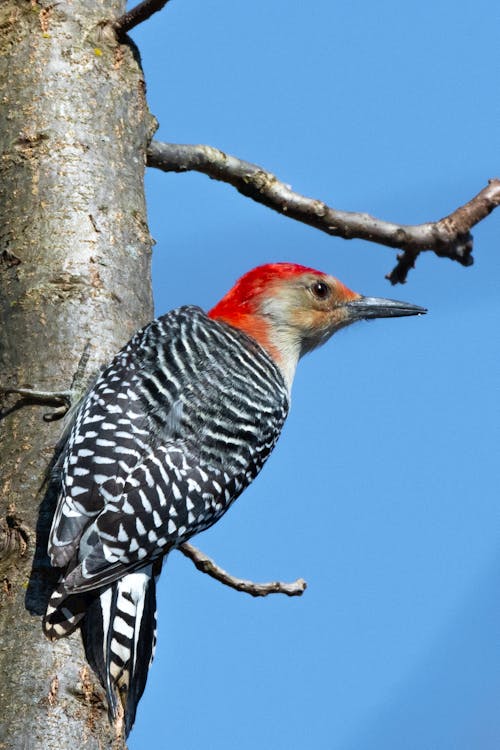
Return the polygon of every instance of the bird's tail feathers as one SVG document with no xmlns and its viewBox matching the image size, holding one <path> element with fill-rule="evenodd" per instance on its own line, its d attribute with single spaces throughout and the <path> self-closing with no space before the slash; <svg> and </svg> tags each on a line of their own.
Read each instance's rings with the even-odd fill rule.
<svg viewBox="0 0 500 750">
<path fill-rule="evenodd" d="M 153 659 L 156 643 L 156 581 L 161 569 L 161 560 L 125 577 L 111 585 L 92 600 L 81 623 L 81 629 L 86 657 L 106 692 L 108 704 L 110 720 L 115 721 L 119 714 L 119 700 L 123 709 L 123 717 L 126 737 L 133 726 L 138 703 L 144 691 L 149 668 Z"/>
<path fill-rule="evenodd" d="M 70 635 L 78 626 L 86 614 L 91 602 L 97 596 L 96 592 L 86 592 L 69 595 L 65 589 L 64 585 L 61 581 L 58 586 L 51 595 L 43 621 L 43 631 L 47 638 L 54 640 Z"/>
</svg>

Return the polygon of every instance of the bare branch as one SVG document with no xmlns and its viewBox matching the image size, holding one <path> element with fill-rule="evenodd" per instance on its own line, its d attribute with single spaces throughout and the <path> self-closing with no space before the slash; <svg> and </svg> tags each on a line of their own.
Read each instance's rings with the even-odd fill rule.
<svg viewBox="0 0 500 750">
<path fill-rule="evenodd" d="M 489 215 L 500 203 L 500 179 L 490 179 L 487 186 L 483 189 L 467 203 L 457 209 L 449 215 L 430 225 L 436 227 L 436 242 L 434 246 L 427 248 L 420 248 L 433 250 L 440 257 L 447 257 L 457 261 L 466 266 L 474 263 L 471 255 L 473 248 L 473 239 L 469 230 Z M 413 267 L 420 250 L 408 248 L 397 258 L 398 262 L 394 269 L 386 276 L 393 284 L 405 282 L 408 271 Z M 451 240 L 446 244 L 446 234 Z"/>
<path fill-rule="evenodd" d="M 0 385 L 0 393 L 4 393 L 5 395 L 16 394 L 23 397 L 32 404 L 39 405 L 60 406 L 66 403 L 70 403 L 72 392 L 70 391 L 47 391 L 35 390 L 28 388 L 5 388 Z"/>
<path fill-rule="evenodd" d="M 312 226 L 331 235 L 347 239 L 357 238 L 404 250 L 398 258 L 398 266 L 386 277 L 393 283 L 403 283 L 420 252 L 429 250 L 441 257 L 447 257 L 465 266 L 472 265 L 472 237 L 469 230 L 488 215 L 500 202 L 500 179 L 490 180 L 488 186 L 466 204 L 438 221 L 415 225 L 401 225 L 381 220 L 364 213 L 342 211 L 330 207 L 322 201 L 307 197 L 295 192 L 274 175 L 257 165 L 238 159 L 210 146 L 171 144 L 154 141 L 149 145 L 147 165 L 169 172 L 199 171 L 212 178 L 229 183 L 244 195 L 282 214 Z"/>
<path fill-rule="evenodd" d="M 120 17 L 114 22 L 113 27 L 118 34 L 123 34 L 128 32 L 133 28 L 138 25 L 163 8 L 169 0 L 143 0 L 143 1 Z"/>
<path fill-rule="evenodd" d="M 77 405 L 82 394 L 86 389 L 88 385 L 85 381 L 86 371 L 90 355 L 91 343 L 89 339 L 84 346 L 76 371 L 73 376 L 71 386 L 68 390 L 58 391 L 43 391 L 38 389 L 13 387 L 5 387 L 0 384 L 0 396 L 16 395 L 21 396 L 12 407 L 0 411 L 0 420 L 19 409 L 29 405 L 42 405 L 55 407 L 54 411 L 43 415 L 43 420 L 49 422 L 58 420 L 66 415 L 71 408 Z"/>
<path fill-rule="evenodd" d="M 27 388 L 7 388 L 0 386 L 0 395 L 17 395 L 21 397 L 17 401 L 13 407 L 3 410 L 0 414 L 0 419 L 4 418 L 9 414 L 25 406 L 32 405 L 42 405 L 55 407 L 54 411 L 43 416 L 44 421 L 54 421 L 63 417 L 68 411 L 74 399 L 74 393 L 72 390 L 62 391 L 44 391 Z"/>
<path fill-rule="evenodd" d="M 184 543 L 178 549 L 187 557 L 192 561 L 197 569 L 224 584 L 238 591 L 243 592 L 255 597 L 263 597 L 275 593 L 280 593 L 289 596 L 298 596 L 302 595 L 308 585 L 302 578 L 290 583 L 278 582 L 278 581 L 266 583 L 255 583 L 251 581 L 237 578 L 229 574 L 217 565 L 214 561 L 199 550 L 190 544 Z"/>
</svg>

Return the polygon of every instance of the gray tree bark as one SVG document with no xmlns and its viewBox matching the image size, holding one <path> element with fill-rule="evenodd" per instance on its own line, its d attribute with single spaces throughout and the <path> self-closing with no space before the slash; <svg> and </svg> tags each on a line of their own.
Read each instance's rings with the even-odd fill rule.
<svg viewBox="0 0 500 750">
<path fill-rule="evenodd" d="M 151 239 L 147 228 L 143 184 L 145 152 L 155 126 L 145 101 L 143 76 L 132 47 L 118 40 L 109 23 L 125 10 L 123 0 L 60 0 L 45 7 L 34 0 L 4 0 L 0 7 L 0 384 L 54 390 L 68 390 L 85 347 L 89 352 L 88 374 L 108 360 L 138 327 L 153 317 L 150 278 Z M 108 725 L 105 708 L 93 677 L 85 663 L 78 633 L 53 645 L 43 637 L 39 619 L 25 610 L 25 594 L 30 575 L 43 478 L 62 429 L 62 421 L 49 424 L 41 420 L 46 407 L 15 408 L 15 396 L 4 397 L 0 438 L 0 748 L 18 749 L 53 748 L 122 748 L 125 742 Z M 43 568 L 33 573 L 43 577 Z"/>
</svg>

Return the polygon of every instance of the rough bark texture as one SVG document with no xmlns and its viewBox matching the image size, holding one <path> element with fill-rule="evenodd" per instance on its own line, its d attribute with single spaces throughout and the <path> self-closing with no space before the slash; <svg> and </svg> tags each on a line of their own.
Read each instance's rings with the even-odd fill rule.
<svg viewBox="0 0 500 750">
<path fill-rule="evenodd" d="M 122 0 L 77 0 L 43 4 L 21 0 L 3 0 L 0 9 L 0 384 L 55 390 L 68 389 L 85 346 L 90 342 L 88 374 L 109 358 L 139 326 L 152 317 L 150 277 L 151 242 L 146 223 L 143 183 L 145 151 L 155 125 L 145 103 L 143 74 L 130 46 L 118 42 L 109 22 L 125 10 Z M 63 424 L 42 422 L 43 407 L 28 407 L 10 411 L 17 397 L 10 395 L 3 400 L 4 415 L 0 428 L 0 748 L 123 748 L 123 739 L 114 737 L 84 661 L 78 635 L 52 645 L 42 637 L 40 618 L 27 613 L 24 600 L 31 567 L 42 481 Z"/>
</svg>

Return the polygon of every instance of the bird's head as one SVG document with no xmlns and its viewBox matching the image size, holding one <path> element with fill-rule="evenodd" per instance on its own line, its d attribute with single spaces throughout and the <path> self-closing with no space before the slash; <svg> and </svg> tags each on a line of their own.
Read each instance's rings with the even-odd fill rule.
<svg viewBox="0 0 500 750">
<path fill-rule="evenodd" d="M 290 388 L 298 358 L 327 341 L 336 331 L 358 320 L 381 317 L 394 317 L 423 314 L 427 310 L 413 304 L 380 298 L 366 297 L 352 291 L 334 277 L 300 265 L 287 263 L 275 263 L 257 267 L 241 277 L 231 289 L 208 314 L 213 319 L 221 320 L 244 331 L 255 339 L 269 352 L 280 368 Z"/>
</svg>

